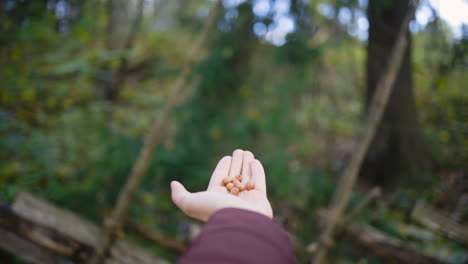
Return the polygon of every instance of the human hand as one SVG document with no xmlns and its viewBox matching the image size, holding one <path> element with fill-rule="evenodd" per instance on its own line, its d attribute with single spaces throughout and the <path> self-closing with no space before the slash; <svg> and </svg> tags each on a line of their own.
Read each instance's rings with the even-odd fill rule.
<svg viewBox="0 0 468 264">
<path fill-rule="evenodd" d="M 256 160 L 251 152 L 238 149 L 234 151 L 232 156 L 225 156 L 220 160 L 211 177 L 208 187 L 206 191 L 193 193 L 188 192 L 182 184 L 176 181 L 171 182 L 172 200 L 184 213 L 191 217 L 204 221 L 217 211 L 224 208 L 237 208 L 249 210 L 265 215 L 271 218 L 273 217 L 272 208 L 267 198 L 266 187 L 265 173 L 260 161 Z M 228 176 L 234 177 L 238 175 L 243 175 L 242 183 L 245 185 L 250 180 L 254 182 L 255 186 L 254 190 L 247 190 L 240 192 L 238 196 L 230 194 L 222 184 L 223 179 Z"/>
</svg>

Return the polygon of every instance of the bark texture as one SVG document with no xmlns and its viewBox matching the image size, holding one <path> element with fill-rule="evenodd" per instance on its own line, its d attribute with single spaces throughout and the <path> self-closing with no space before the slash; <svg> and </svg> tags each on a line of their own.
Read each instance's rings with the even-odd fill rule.
<svg viewBox="0 0 468 264">
<path fill-rule="evenodd" d="M 412 183 L 424 183 L 424 177 L 428 167 L 428 156 L 424 145 L 422 132 L 414 97 L 411 61 L 411 35 L 408 31 L 406 35 L 408 42 L 400 68 L 383 119 L 378 128 L 376 136 L 372 142 L 361 170 L 362 177 L 372 183 L 386 187 L 395 186 L 404 179 Z M 366 112 L 369 111 L 369 105 L 376 90 L 378 81 L 385 71 L 385 62 L 389 60 L 390 51 L 396 41 L 399 30 L 408 11 L 409 0 L 393 1 L 386 1 L 370 0 L 368 8 L 369 30 L 369 36 L 367 52 L 367 75 Z"/>
<path fill-rule="evenodd" d="M 408 25 L 412 18 L 417 2 L 416 1 L 407 12 L 400 27 L 393 47 L 391 47 L 388 62 L 384 62 L 385 66 L 382 77 L 378 80 L 375 93 L 370 104 L 368 113 L 358 137 L 355 151 L 342 175 L 341 176 L 332 201 L 329 210 L 330 217 L 320 236 L 317 253 L 315 254 L 313 264 L 320 264 L 325 262 L 328 248 L 333 245 L 333 238 L 335 229 L 343 214 L 343 212 L 350 200 L 354 184 L 355 184 L 363 161 L 372 141 L 375 137 L 379 125 L 381 121 L 390 98 L 395 81 L 400 70 L 400 68 L 408 42 L 406 36 Z"/>
</svg>

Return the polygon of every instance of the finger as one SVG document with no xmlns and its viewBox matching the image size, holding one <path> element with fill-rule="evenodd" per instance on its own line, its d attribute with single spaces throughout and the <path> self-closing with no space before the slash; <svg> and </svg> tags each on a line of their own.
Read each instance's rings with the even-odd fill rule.
<svg viewBox="0 0 468 264">
<path fill-rule="evenodd" d="M 186 190 L 186 189 L 180 182 L 176 181 L 172 181 L 170 185 L 171 187 L 171 196 L 173 201 L 181 210 L 185 212 L 187 208 L 187 201 L 188 201 L 191 194 L 191 193 Z"/>
<path fill-rule="evenodd" d="M 245 151 L 243 152 L 242 171 L 242 178 L 243 176 L 242 184 L 246 185 L 249 180 L 251 180 L 251 170 L 250 163 L 253 159 L 254 161 L 254 155 L 249 151 Z"/>
<path fill-rule="evenodd" d="M 229 175 L 229 176 L 234 177 L 238 175 L 240 175 L 242 167 L 243 153 L 243 151 L 239 149 L 238 149 L 233 152 L 233 154 L 230 168 Z"/>
<path fill-rule="evenodd" d="M 255 159 L 254 160 L 250 162 L 252 174 L 252 178 L 255 184 L 255 189 L 262 191 L 266 193 L 266 184 L 265 173 L 262 165 L 259 160 Z"/>
<path fill-rule="evenodd" d="M 222 181 L 224 177 L 228 176 L 229 171 L 231 164 L 231 160 L 232 160 L 231 156 L 224 156 L 218 163 L 212 175 L 208 186 L 208 190 L 213 189 L 211 188 L 221 187 L 222 185 Z"/>
</svg>

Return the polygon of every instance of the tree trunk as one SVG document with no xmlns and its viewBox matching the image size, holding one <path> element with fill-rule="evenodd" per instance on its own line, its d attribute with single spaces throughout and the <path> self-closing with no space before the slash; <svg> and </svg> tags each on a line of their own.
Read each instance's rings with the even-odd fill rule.
<svg viewBox="0 0 468 264">
<path fill-rule="evenodd" d="M 327 252 L 327 248 L 333 244 L 333 237 L 334 231 L 342 216 L 343 212 L 350 200 L 353 187 L 357 179 L 360 167 L 372 141 L 375 137 L 378 126 L 381 122 L 390 98 L 401 65 L 403 60 L 408 42 L 406 35 L 408 26 L 412 18 L 418 2 L 416 1 L 409 9 L 398 32 L 394 46 L 390 50 L 388 62 L 384 62 L 385 66 L 382 76 L 377 83 L 375 93 L 368 107 L 369 111 L 364 122 L 362 129 L 358 135 L 355 152 L 351 158 L 338 183 L 329 211 L 329 219 L 320 236 L 319 241 L 319 248 L 314 257 L 314 264 L 321 264 L 326 257 Z"/>
<path fill-rule="evenodd" d="M 107 7 L 108 19 L 106 27 L 106 47 L 109 52 L 122 52 L 125 48 L 127 36 L 133 36 L 129 25 L 131 24 L 129 8 L 130 10 L 130 3 L 125 0 L 107 0 Z M 121 74 L 120 69 L 115 70 L 111 67 L 106 66 L 106 71 L 108 71 L 108 79 L 104 86 L 104 98 L 109 101 L 112 102 L 118 101 L 120 94 L 120 88 L 119 86 L 123 80 L 119 75 Z M 126 58 L 122 58 L 119 62 L 119 69 L 122 62 Z M 136 16 L 135 21 L 140 20 Z M 137 16 L 141 16 L 141 14 L 137 14 Z"/>
<path fill-rule="evenodd" d="M 407 36 L 408 42 L 403 60 L 383 119 L 372 142 L 361 170 L 362 177 L 371 183 L 387 187 L 395 186 L 404 179 L 412 183 L 424 183 L 424 176 L 427 171 L 428 159 L 423 140 L 421 128 L 414 99 L 411 60 L 411 35 L 408 31 Z M 366 112 L 373 96 L 379 79 L 385 70 L 385 63 L 396 40 L 399 29 L 408 10 L 409 0 L 395 1 L 384 1 L 370 0 L 368 8 L 368 17 L 370 26 L 367 53 L 367 77 Z"/>
<path fill-rule="evenodd" d="M 109 50 L 119 50 L 124 48 L 124 43 L 129 31 L 131 18 L 130 13 L 130 3 L 125 0 L 107 0 L 107 5 L 108 19 L 106 27 L 106 48 Z"/>
</svg>

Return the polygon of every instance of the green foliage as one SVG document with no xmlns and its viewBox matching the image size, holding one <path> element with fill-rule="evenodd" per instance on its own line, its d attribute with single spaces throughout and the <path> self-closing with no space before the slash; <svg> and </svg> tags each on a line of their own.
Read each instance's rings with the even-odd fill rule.
<svg viewBox="0 0 468 264">
<path fill-rule="evenodd" d="M 422 117 L 426 125 L 427 138 L 430 143 L 437 165 L 446 170 L 456 170 L 460 168 L 466 169 L 468 155 L 466 138 L 467 124 L 467 109 L 468 96 L 464 84 L 468 81 L 466 73 L 466 66 L 463 64 L 467 57 L 466 53 L 468 42 L 467 35 L 462 39 L 452 43 L 446 37 L 446 29 L 435 24 L 430 24 L 427 32 L 423 32 L 416 36 L 415 45 L 421 45 L 421 49 L 416 49 L 415 60 L 415 80 Z"/>
<path fill-rule="evenodd" d="M 307 5 L 302 1 L 293 1 L 290 15 L 299 26 L 287 36 L 285 45 L 276 47 L 253 33 L 253 24 L 275 17 L 255 17 L 250 1 L 234 7 L 226 7 L 208 44 L 199 55 L 202 59 L 191 76 L 188 93 L 181 95 L 182 100 L 166 129 L 163 142 L 154 153 L 149 170 L 132 203 L 130 217 L 145 226 L 160 229 L 174 236 L 184 237 L 182 223 L 187 221 L 171 202 L 168 186 L 171 180 L 182 180 L 190 191 L 203 190 L 217 161 L 237 148 L 250 149 L 264 164 L 267 172 L 269 197 L 280 217 L 291 207 L 298 212 L 296 218 L 283 220 L 286 228 L 298 237 L 298 241 L 308 245 L 318 232 L 316 209 L 327 207 L 335 187 L 335 181 L 353 150 L 354 135 L 360 126 L 365 78 L 365 45 L 346 33 L 345 27 L 318 15 L 316 6 L 320 3 L 334 4 L 334 8 L 360 9 L 356 1 L 317 1 Z M 202 11 L 211 6 L 211 2 L 197 0 L 178 11 L 175 25 L 168 25 L 166 29 L 157 28 L 153 23 L 158 17 L 145 12 L 143 27 L 129 50 L 109 50 L 105 47 L 108 16 L 101 1 L 63 1 L 78 13 L 67 18 L 58 18 L 54 9 L 46 6 L 50 1 L 12 1 L 19 5 L 7 12 L 0 7 L 0 34 L 0 200 L 11 202 L 20 190 L 27 190 L 57 203 L 99 223 L 109 212 L 139 152 L 144 134 L 153 120 L 157 117 L 187 57 L 188 52 L 205 18 Z M 464 84 L 468 83 L 466 71 L 466 39 L 455 42 L 447 37 L 447 28 L 439 27 L 436 35 L 430 27 L 416 35 L 413 45 L 415 90 L 425 135 L 437 164 L 432 182 L 440 183 L 438 176 L 441 170 L 465 172 L 468 161 L 466 133 L 467 95 Z M 366 211 L 364 220 L 420 248 L 457 262 L 461 251 L 447 241 L 437 237 L 428 242 L 411 242 L 400 230 L 403 216 L 386 208 L 378 208 L 375 214 Z M 106 100 L 104 89 L 118 69 L 122 59 L 128 62 L 128 70 L 119 86 L 121 97 L 116 101 Z M 311 41 L 316 28 L 323 28 L 328 40 L 320 42 Z M 424 193 L 428 200 L 439 202 L 447 199 L 436 197 L 430 189 Z M 339 249 L 337 253 L 347 256 L 349 251 Z M 363 195 L 354 197 L 357 204 Z"/>
</svg>

